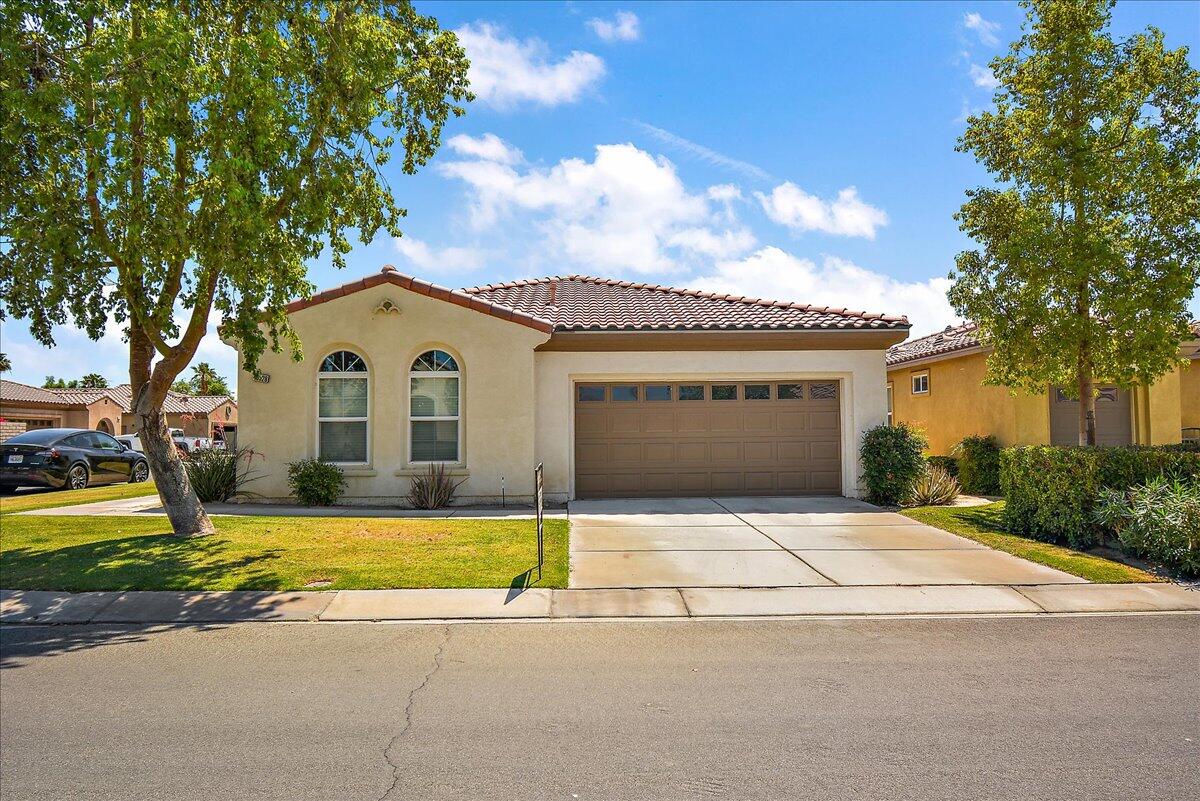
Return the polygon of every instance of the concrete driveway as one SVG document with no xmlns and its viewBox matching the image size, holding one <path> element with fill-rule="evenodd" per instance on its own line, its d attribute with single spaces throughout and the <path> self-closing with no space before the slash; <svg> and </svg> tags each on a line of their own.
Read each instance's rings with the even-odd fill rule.
<svg viewBox="0 0 1200 801">
<path fill-rule="evenodd" d="M 860 501 L 838 497 L 649 499 L 576 501 L 568 507 L 572 525 L 570 587 L 583 588 L 706 587 L 783 587 L 853 585 L 1031 585 L 1083 583 L 1083 579 L 1006 554 Z"/>
</svg>

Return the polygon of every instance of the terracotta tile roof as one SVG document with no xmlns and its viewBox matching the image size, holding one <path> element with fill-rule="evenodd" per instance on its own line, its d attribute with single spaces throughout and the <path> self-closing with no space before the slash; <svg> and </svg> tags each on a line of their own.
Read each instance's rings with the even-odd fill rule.
<svg viewBox="0 0 1200 801">
<path fill-rule="evenodd" d="M 45 389 L 7 380 L 0 380 L 0 399 L 16 403 L 28 403 L 49 404 L 57 406 L 86 406 L 106 396 L 128 413 L 132 411 L 132 401 L 130 385 L 126 384 L 100 389 Z M 162 411 L 169 413 L 206 415 L 228 402 L 236 404 L 235 400 L 226 395 L 206 396 L 188 396 L 170 390 Z"/>
<path fill-rule="evenodd" d="M 285 311 L 290 313 L 386 283 L 550 333 L 556 331 L 752 330 L 908 329 L 907 318 L 836 308 L 752 298 L 584 276 L 551 277 L 451 290 L 402 274 L 389 264 L 378 274 L 287 304 Z M 550 303 L 552 287 L 556 302 Z"/>
<path fill-rule="evenodd" d="M 448 301 L 454 304 L 549 333 L 554 329 L 551 321 L 466 293 L 463 289 L 456 290 L 443 287 L 400 273 L 391 265 L 386 265 L 379 273 L 314 295 L 310 298 L 294 301 L 285 307 L 286 314 L 298 311 L 376 286 L 388 283 L 437 299 Z"/>
<path fill-rule="evenodd" d="M 976 335 L 977 326 L 973 323 L 968 322 L 957 326 L 947 326 L 944 330 L 919 338 L 900 343 L 889 348 L 886 355 L 886 363 L 891 366 L 968 349 L 979 347 L 979 341 Z M 1194 336 L 1200 339 L 1200 320 L 1191 322 L 1191 329 Z M 1199 348 L 1192 358 L 1200 357 Z"/>
<path fill-rule="evenodd" d="M 947 326 L 944 330 L 922 337 L 900 343 L 889 348 L 886 354 L 886 363 L 890 366 L 977 347 L 979 343 L 976 333 L 977 325 L 969 322 L 956 326 Z"/>
<path fill-rule="evenodd" d="M 52 391 L 8 380 L 0 380 L 0 399 L 11 402 L 30 403 L 42 403 L 59 404 L 63 403 L 61 397 Z"/>
<path fill-rule="evenodd" d="M 756 330 L 895 329 L 909 328 L 907 318 L 827 307 L 746 297 L 576 275 L 551 277 L 466 288 L 467 293 L 553 322 L 555 331 Z"/>
</svg>

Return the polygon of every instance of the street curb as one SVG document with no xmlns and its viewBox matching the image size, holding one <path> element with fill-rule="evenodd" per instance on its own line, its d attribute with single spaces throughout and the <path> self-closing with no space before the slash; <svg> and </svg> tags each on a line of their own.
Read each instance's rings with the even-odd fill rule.
<svg viewBox="0 0 1200 801">
<path fill-rule="evenodd" d="M 809 618 L 814 619 L 982 616 L 988 617 L 1066 615 L 1200 613 L 1200 591 L 1169 584 L 1066 584 L 1062 585 L 940 585 L 738 588 L 514 589 L 413 589 L 274 592 L 262 591 L 125 591 L 70 593 L 47 591 L 0 590 L 0 624 L 14 625 L 153 624 L 184 625 L 277 622 L 443 622 L 528 621 L 756 619 Z"/>
</svg>

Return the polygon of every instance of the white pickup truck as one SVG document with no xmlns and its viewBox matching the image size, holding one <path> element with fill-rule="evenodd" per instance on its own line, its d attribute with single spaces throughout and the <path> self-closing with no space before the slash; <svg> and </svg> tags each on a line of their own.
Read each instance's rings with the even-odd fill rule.
<svg viewBox="0 0 1200 801">
<path fill-rule="evenodd" d="M 185 454 L 198 450 L 213 448 L 218 449 L 224 449 L 225 442 L 204 437 L 195 437 L 186 435 L 183 429 L 171 428 L 170 433 L 172 439 L 178 448 Z M 135 434 L 117 436 L 116 439 L 131 449 L 138 452 L 144 452 L 139 436 Z"/>
</svg>

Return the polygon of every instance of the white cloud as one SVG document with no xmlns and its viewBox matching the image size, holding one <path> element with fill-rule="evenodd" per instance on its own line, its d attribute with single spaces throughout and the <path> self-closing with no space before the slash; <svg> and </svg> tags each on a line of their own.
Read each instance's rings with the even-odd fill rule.
<svg viewBox="0 0 1200 801">
<path fill-rule="evenodd" d="M 763 169 L 753 164 L 735 159 L 658 127 L 633 119 L 632 123 L 661 142 L 677 148 L 703 162 L 722 167 L 760 181 L 770 181 L 774 178 Z"/>
<path fill-rule="evenodd" d="M 605 75 L 605 66 L 602 58 L 587 52 L 575 51 L 555 62 L 546 44 L 540 40 L 532 38 L 522 41 L 508 35 L 496 25 L 486 22 L 476 22 L 461 27 L 455 31 L 471 62 L 468 76 L 471 88 L 478 100 L 499 109 L 508 110 L 526 102 L 544 106 L 552 106 L 575 101 Z"/>
<path fill-rule="evenodd" d="M 464 156 L 473 157 L 505 164 L 515 164 L 523 161 L 523 155 L 520 150 L 510 145 L 493 133 L 486 133 L 480 137 L 473 137 L 465 134 L 461 134 L 451 137 L 446 144 L 452 150 Z"/>
<path fill-rule="evenodd" d="M 791 182 L 786 182 L 775 187 L 769 195 L 759 192 L 754 193 L 769 218 L 778 223 L 800 232 L 814 230 L 835 235 L 874 239 L 876 229 L 889 223 L 885 212 L 866 203 L 859 199 L 856 188 L 852 186 L 842 189 L 835 200 L 827 201 L 806 192 Z"/>
<path fill-rule="evenodd" d="M 966 28 L 974 31 L 982 44 L 995 47 L 1000 42 L 997 34 L 1001 27 L 999 23 L 985 19 L 977 12 L 971 12 L 964 15 L 963 24 Z"/>
<path fill-rule="evenodd" d="M 654 156 L 630 144 L 597 145 L 594 160 L 564 159 L 550 167 L 532 166 L 521 168 L 499 162 L 481 160 L 444 162 L 437 168 L 443 175 L 466 182 L 471 194 L 471 224 L 478 229 L 488 228 L 503 218 L 530 225 L 537 233 L 535 247 L 547 261 L 575 263 L 591 271 L 677 272 L 690 254 L 730 257 L 754 247 L 754 238 L 725 210 L 717 209 L 706 195 L 688 192 L 669 159 Z"/>
<path fill-rule="evenodd" d="M 424 272 L 447 273 L 468 272 L 485 266 L 489 252 L 480 248 L 457 246 L 438 248 L 433 247 L 421 240 L 411 236 L 394 238 L 395 247 L 412 265 Z"/>
<path fill-rule="evenodd" d="M 919 336 L 959 322 L 945 295 L 951 283 L 948 278 L 935 278 L 919 282 L 904 282 L 833 256 L 824 256 L 820 264 L 768 245 L 739 260 L 718 262 L 712 273 L 691 280 L 695 287 L 725 293 L 790 301 L 892 315 L 906 314 L 913 325 L 912 336 Z"/>
<path fill-rule="evenodd" d="M 971 63 L 969 69 L 969 74 L 974 84 L 979 87 L 989 89 L 994 89 L 1000 85 L 999 80 L 995 77 L 990 68 Z"/>
<path fill-rule="evenodd" d="M 728 203 L 737 200 L 743 199 L 743 195 L 741 190 L 738 186 L 731 184 L 721 184 L 708 187 L 706 194 L 708 198 L 715 201 Z"/>
<path fill-rule="evenodd" d="M 610 21 L 594 18 L 588 20 L 587 24 L 599 38 L 607 42 L 620 41 L 634 41 L 640 39 L 640 26 L 638 17 L 633 12 L 623 11 L 617 11 L 614 19 Z"/>
</svg>

